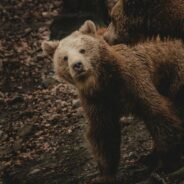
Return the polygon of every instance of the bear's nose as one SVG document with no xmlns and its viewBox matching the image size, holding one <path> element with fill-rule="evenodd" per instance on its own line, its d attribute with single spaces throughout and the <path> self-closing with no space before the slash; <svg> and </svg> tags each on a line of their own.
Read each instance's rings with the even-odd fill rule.
<svg viewBox="0 0 184 184">
<path fill-rule="evenodd" d="M 81 61 L 78 61 L 74 63 L 72 67 L 73 67 L 74 71 L 78 72 L 82 72 L 83 70 L 83 65 Z"/>
</svg>

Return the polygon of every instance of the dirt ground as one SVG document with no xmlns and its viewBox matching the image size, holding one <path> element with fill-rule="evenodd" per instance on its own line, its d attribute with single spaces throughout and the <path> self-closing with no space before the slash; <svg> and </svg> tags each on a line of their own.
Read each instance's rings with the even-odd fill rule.
<svg viewBox="0 0 184 184">
<path fill-rule="evenodd" d="M 78 102 L 76 90 L 64 82 L 58 83 L 54 78 L 52 64 L 50 60 L 42 55 L 40 44 L 45 39 L 49 37 L 49 27 L 54 18 L 58 13 L 61 7 L 61 0 L 52 0 L 54 1 L 42 0 L 37 1 L 29 0 L 1 0 L 0 5 L 0 109 L 0 184 L 82 184 L 94 177 L 98 172 L 86 148 L 84 135 L 86 123 L 84 119 L 82 110 Z M 130 119 L 127 119 L 122 122 L 122 134 L 121 161 L 118 174 L 119 183 L 128 184 L 184 184 L 184 176 L 173 175 L 169 177 L 161 173 L 161 176 L 154 180 L 150 180 L 150 170 L 149 164 L 139 161 L 152 152 L 152 141 L 142 122 Z"/>
</svg>

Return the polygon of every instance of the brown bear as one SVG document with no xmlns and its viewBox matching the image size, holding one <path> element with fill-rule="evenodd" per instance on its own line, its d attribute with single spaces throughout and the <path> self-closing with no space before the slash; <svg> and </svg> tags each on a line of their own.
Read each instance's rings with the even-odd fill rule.
<svg viewBox="0 0 184 184">
<path fill-rule="evenodd" d="M 173 167 L 173 164 L 178 163 L 182 150 L 182 137 L 183 133 L 182 122 L 182 111 L 184 104 L 184 47 L 180 40 L 169 40 L 163 41 L 157 40 L 139 44 L 137 46 L 130 48 L 125 45 L 109 46 L 103 39 L 96 35 L 96 28 L 93 22 L 87 20 L 78 32 L 77 30 L 69 36 L 60 41 L 47 41 L 43 42 L 42 47 L 45 53 L 49 55 L 54 55 L 53 59 L 55 71 L 58 79 L 64 79 L 75 86 L 78 90 L 80 99 L 86 115 L 87 120 L 89 121 L 87 135 L 88 140 L 100 171 L 100 176 L 92 182 L 105 184 L 115 182 L 115 177 L 117 170 L 120 157 L 120 127 L 119 120 L 121 116 L 130 114 L 130 113 L 144 121 L 153 138 L 155 145 L 155 154 L 157 155 L 160 167 L 165 168 Z"/>
<path fill-rule="evenodd" d="M 184 0 L 119 0 L 113 8 L 111 14 L 111 21 L 105 34 L 104 35 L 105 40 L 111 44 L 119 43 L 134 44 L 138 42 L 158 35 L 162 38 L 166 37 L 177 38 L 181 38 L 184 40 Z"/>
</svg>

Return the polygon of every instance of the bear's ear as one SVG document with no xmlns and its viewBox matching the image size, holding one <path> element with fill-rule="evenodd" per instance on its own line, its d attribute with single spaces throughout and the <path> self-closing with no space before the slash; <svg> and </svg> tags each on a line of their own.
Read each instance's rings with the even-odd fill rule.
<svg viewBox="0 0 184 184">
<path fill-rule="evenodd" d="M 84 23 L 79 30 L 80 32 L 84 34 L 88 34 L 95 35 L 96 33 L 96 26 L 93 21 L 89 20 L 85 21 Z"/>
<path fill-rule="evenodd" d="M 59 44 L 59 41 L 43 41 L 42 44 L 42 49 L 45 55 L 47 55 L 52 56 L 54 53 Z"/>
</svg>

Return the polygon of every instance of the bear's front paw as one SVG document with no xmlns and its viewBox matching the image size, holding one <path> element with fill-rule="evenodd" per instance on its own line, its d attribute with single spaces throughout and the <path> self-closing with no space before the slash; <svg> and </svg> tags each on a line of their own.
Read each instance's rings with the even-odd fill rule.
<svg viewBox="0 0 184 184">
<path fill-rule="evenodd" d="M 116 177 L 114 176 L 100 176 L 95 178 L 88 184 L 116 184 Z"/>
</svg>

